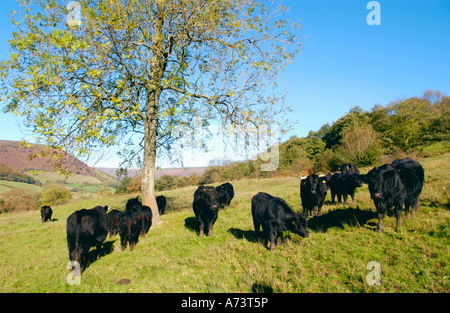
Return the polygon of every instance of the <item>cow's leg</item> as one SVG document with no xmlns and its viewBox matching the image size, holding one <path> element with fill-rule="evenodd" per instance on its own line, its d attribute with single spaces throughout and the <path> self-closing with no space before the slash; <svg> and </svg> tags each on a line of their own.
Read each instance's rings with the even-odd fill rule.
<svg viewBox="0 0 450 313">
<path fill-rule="evenodd" d="M 281 245 L 282 240 L 283 232 L 277 232 L 276 243 L 277 246 Z"/>
<path fill-rule="evenodd" d="M 121 241 L 120 239 L 121 243 L 121 251 L 124 251 L 126 248 L 127 243 L 127 239 L 125 238 L 125 234 L 124 236 L 121 236 Z"/>
<path fill-rule="evenodd" d="M 411 216 L 410 204 L 409 202 L 405 202 L 405 217 L 408 218 Z"/>
<path fill-rule="evenodd" d="M 256 239 L 259 243 L 260 239 L 260 232 L 259 234 L 260 230 L 261 224 L 254 220 L 254 224 L 255 234 Z"/>
<path fill-rule="evenodd" d="M 419 198 L 416 199 L 412 201 L 410 207 L 411 205 L 411 213 L 413 217 L 417 211 L 418 213 L 419 203 Z"/>
<path fill-rule="evenodd" d="M 274 251 L 275 247 L 276 236 L 275 232 L 271 232 L 270 235 L 270 251 Z"/>
<path fill-rule="evenodd" d="M 343 194 L 344 204 L 345 205 L 347 205 L 348 195 L 347 194 Z"/>
<path fill-rule="evenodd" d="M 321 210 L 322 207 L 323 205 L 324 204 L 318 206 L 318 211 L 317 216 L 321 216 L 322 215 Z"/>
<path fill-rule="evenodd" d="M 378 217 L 378 221 L 377 232 L 382 232 L 383 228 L 383 224 L 384 212 L 378 212 L 377 217 Z"/>
<path fill-rule="evenodd" d="M 212 236 L 213 226 L 213 225 L 211 222 L 208 227 L 208 236 Z"/>
<path fill-rule="evenodd" d="M 401 219 L 401 215 L 402 211 L 403 203 L 398 203 L 395 207 L 395 212 L 397 223 L 397 227 L 401 227 L 402 226 Z"/>
<path fill-rule="evenodd" d="M 338 202 L 339 204 L 343 202 L 341 201 L 342 199 L 342 195 L 341 194 L 337 194 Z"/>
<path fill-rule="evenodd" d="M 317 216 L 317 206 L 313 206 L 312 210 L 312 214 L 313 218 L 315 216 Z"/>
<path fill-rule="evenodd" d="M 96 251 L 97 257 L 96 257 L 98 261 L 100 259 L 101 249 L 101 247 L 102 243 L 100 243 L 96 245 Z"/>
<path fill-rule="evenodd" d="M 268 236 L 265 238 L 268 238 L 270 241 L 270 251 L 273 251 L 275 248 L 276 235 L 276 231 L 275 227 L 271 226 L 269 226 L 268 231 Z"/>
<path fill-rule="evenodd" d="M 202 219 L 199 216 L 198 220 L 199 228 L 199 237 L 202 237 L 204 234 L 204 227 L 205 225 Z"/>
</svg>

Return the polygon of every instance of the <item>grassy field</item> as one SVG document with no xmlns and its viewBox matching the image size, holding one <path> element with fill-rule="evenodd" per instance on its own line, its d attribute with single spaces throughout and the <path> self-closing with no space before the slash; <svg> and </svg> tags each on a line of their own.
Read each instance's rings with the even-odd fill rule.
<svg viewBox="0 0 450 313">
<path fill-rule="evenodd" d="M 4 180 L 0 180 L 0 195 L 4 194 L 8 192 L 13 189 L 22 189 L 27 191 L 36 192 L 37 192 L 41 191 L 41 187 L 36 185 L 19 182 L 8 181 Z"/>
<path fill-rule="evenodd" d="M 255 240 L 250 207 L 251 197 L 261 190 L 283 198 L 296 210 L 301 210 L 298 178 L 282 178 L 233 182 L 236 194 L 229 209 L 220 212 L 212 237 L 198 237 L 196 221 L 191 207 L 195 186 L 163 192 L 168 199 L 167 214 L 163 216 L 164 224 L 158 228 L 152 228 L 145 238 L 141 238 L 134 251 L 120 251 L 120 237 L 108 238 L 104 244 L 101 258 L 91 263 L 83 272 L 80 286 L 67 284 L 68 256 L 65 229 L 66 218 L 75 210 L 106 204 L 114 208 L 123 209 L 130 195 L 80 201 L 54 208 L 53 222 L 42 224 L 37 211 L 12 213 L 0 215 L 0 270 L 1 292 L 381 292 L 450 292 L 450 216 L 449 207 L 450 185 L 450 154 L 421 160 L 426 176 L 419 214 L 411 219 L 403 219 L 403 227 L 395 229 L 395 216 L 385 216 L 384 233 L 375 233 L 377 219 L 367 186 L 358 189 L 355 202 L 348 205 L 331 205 L 329 193 L 321 217 L 310 218 L 307 223 L 312 235 L 305 239 L 286 231 L 284 242 L 272 252 Z M 370 261 L 379 262 L 381 269 L 381 285 L 368 285 L 366 278 L 373 268 L 366 268 Z M 124 277 L 132 281 L 127 285 L 116 284 Z"/>
</svg>

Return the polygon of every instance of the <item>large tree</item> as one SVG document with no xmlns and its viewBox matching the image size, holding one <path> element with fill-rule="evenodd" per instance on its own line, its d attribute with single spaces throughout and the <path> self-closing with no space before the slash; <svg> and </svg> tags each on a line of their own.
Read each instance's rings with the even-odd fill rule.
<svg viewBox="0 0 450 313">
<path fill-rule="evenodd" d="M 134 143 L 134 147 L 125 149 L 129 157 L 142 158 L 142 202 L 152 208 L 155 225 L 160 223 L 154 192 L 154 176 L 156 156 L 168 151 L 183 135 L 179 130 L 180 124 L 188 128 L 207 127 L 213 120 L 224 126 L 257 127 L 277 123 L 276 114 L 286 112 L 283 95 L 275 92 L 277 75 L 294 57 L 300 50 L 299 24 L 286 17 L 287 9 L 278 2 L 246 0 L 82 0 L 78 1 L 46 0 L 20 0 L 21 14 L 12 13 L 11 19 L 16 28 L 10 41 L 11 57 L 0 65 L 1 83 L 1 95 L 5 110 L 25 117 L 27 127 L 36 134 L 36 140 L 79 156 L 92 154 L 100 149 L 122 143 L 122 148 Z"/>
</svg>

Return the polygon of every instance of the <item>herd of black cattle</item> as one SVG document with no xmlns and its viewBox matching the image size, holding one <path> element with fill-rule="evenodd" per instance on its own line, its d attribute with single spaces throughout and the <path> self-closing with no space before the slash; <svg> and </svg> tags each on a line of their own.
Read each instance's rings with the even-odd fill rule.
<svg viewBox="0 0 450 313">
<path fill-rule="evenodd" d="M 304 213 L 295 213 L 283 199 L 261 192 L 252 197 L 251 210 L 256 235 L 258 239 L 261 225 L 266 247 L 269 241 L 271 251 L 281 242 L 283 231 L 288 230 L 305 238 L 309 236 L 307 225 L 307 215 L 320 216 L 327 190 L 330 189 L 333 204 L 337 195 L 339 204 L 343 196 L 345 205 L 349 194 L 354 201 L 355 189 L 364 183 L 368 184 L 371 197 L 376 207 L 378 220 L 377 232 L 382 232 L 385 212 L 393 207 L 397 222 L 397 226 L 401 226 L 401 213 L 404 205 L 407 216 L 411 214 L 410 209 L 417 211 L 424 181 L 424 169 L 418 162 L 410 158 L 405 158 L 374 168 L 364 175 L 360 174 L 358 169 L 353 163 L 340 166 L 340 173 L 320 175 L 312 174 L 301 178 L 300 193 Z M 106 214 L 108 207 L 98 206 L 92 209 L 82 209 L 74 212 L 67 218 L 67 240 L 70 260 L 82 264 L 86 262 L 89 249 L 95 245 L 98 259 L 101 246 L 108 234 L 113 235 L 120 234 L 121 247 L 124 251 L 128 243 L 132 251 L 141 236 L 145 236 L 152 224 L 152 212 L 149 207 L 141 204 L 136 197 L 128 201 L 124 212 L 113 210 Z M 213 227 L 220 209 L 226 209 L 235 195 L 233 187 L 229 182 L 217 187 L 200 185 L 194 193 L 193 208 L 198 224 L 200 237 L 207 231 L 208 236 L 212 235 Z M 41 217 L 43 222 L 51 219 L 52 209 L 48 206 L 41 208 Z M 157 201 L 160 216 L 165 213 L 166 200 L 164 196 L 158 196 Z"/>
</svg>

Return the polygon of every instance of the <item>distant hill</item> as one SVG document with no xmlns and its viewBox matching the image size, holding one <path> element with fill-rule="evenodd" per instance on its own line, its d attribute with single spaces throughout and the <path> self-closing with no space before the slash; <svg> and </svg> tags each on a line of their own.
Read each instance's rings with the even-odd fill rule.
<svg viewBox="0 0 450 313">
<path fill-rule="evenodd" d="M 12 168 L 2 163 L 0 163 L 0 180 L 10 181 L 17 182 L 21 182 L 29 184 L 34 184 L 38 182 L 33 178 L 30 176 L 25 174 L 18 170 Z"/>
<path fill-rule="evenodd" d="M 181 177 L 185 177 L 189 176 L 193 174 L 202 175 L 208 167 L 187 167 L 185 168 L 173 168 L 157 169 L 155 173 L 155 179 L 159 179 L 161 177 L 165 175 L 171 175 Z M 96 167 L 95 169 L 106 173 L 114 176 L 116 172 L 117 168 Z M 134 178 L 140 173 L 140 169 L 128 169 L 127 171 L 128 177 Z"/>
<path fill-rule="evenodd" d="M 17 141 L 12 141 L 0 140 L 0 162 L 13 169 L 25 172 L 31 170 L 50 172 L 55 172 L 54 167 L 49 156 L 48 158 L 41 157 L 37 157 L 30 159 L 30 155 L 39 155 L 40 152 L 46 148 L 43 145 L 33 144 L 28 148 L 21 148 L 21 142 Z M 108 181 L 115 180 L 115 178 L 100 172 L 90 167 L 75 157 L 65 152 L 59 151 L 62 156 L 62 162 L 63 168 L 74 174 L 85 176 L 91 176 L 103 181 Z"/>
</svg>

